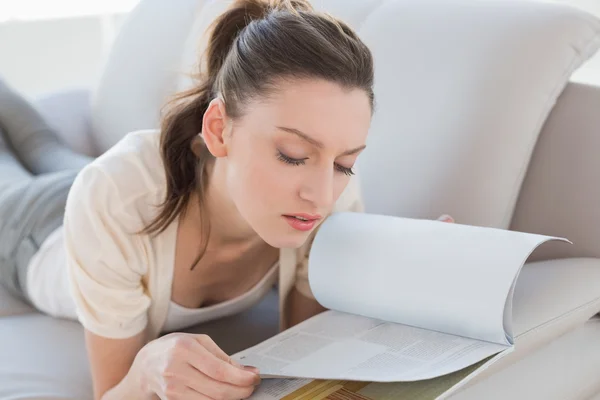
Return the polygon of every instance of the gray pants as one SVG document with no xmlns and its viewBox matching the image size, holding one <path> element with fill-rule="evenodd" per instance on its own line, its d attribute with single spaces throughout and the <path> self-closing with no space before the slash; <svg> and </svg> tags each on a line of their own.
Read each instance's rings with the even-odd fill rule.
<svg viewBox="0 0 600 400">
<path fill-rule="evenodd" d="M 14 296 L 30 303 L 27 294 L 26 279 L 29 262 L 46 238 L 62 224 L 67 195 L 75 177 L 82 167 L 92 160 L 88 157 L 75 153 L 64 144 L 33 107 L 0 79 L 0 284 Z"/>
</svg>

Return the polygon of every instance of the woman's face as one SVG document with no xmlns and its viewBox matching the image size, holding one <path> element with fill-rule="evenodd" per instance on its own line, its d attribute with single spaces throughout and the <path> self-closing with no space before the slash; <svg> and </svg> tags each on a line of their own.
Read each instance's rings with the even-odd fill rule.
<svg viewBox="0 0 600 400">
<path fill-rule="evenodd" d="M 346 90 L 337 84 L 321 80 L 309 80 L 283 83 L 278 92 L 267 99 L 253 101 L 245 107 L 243 116 L 232 122 L 225 122 L 222 134 L 226 155 L 216 159 L 224 169 L 225 185 L 232 202 L 242 218 L 265 242 L 275 247 L 299 247 L 306 241 L 309 235 L 333 209 L 335 203 L 349 182 L 356 159 L 364 148 L 371 119 L 371 107 L 366 93 L 360 89 Z"/>
</svg>

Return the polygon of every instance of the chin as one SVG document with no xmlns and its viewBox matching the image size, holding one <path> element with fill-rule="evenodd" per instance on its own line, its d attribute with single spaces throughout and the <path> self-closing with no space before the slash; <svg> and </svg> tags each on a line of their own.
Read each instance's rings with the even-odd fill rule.
<svg viewBox="0 0 600 400">
<path fill-rule="evenodd" d="M 265 242 L 269 245 L 276 248 L 298 248 L 302 246 L 308 239 L 312 231 L 302 232 L 292 233 L 288 232 L 284 233 L 280 232 L 268 232 L 270 234 L 260 235 Z"/>
</svg>

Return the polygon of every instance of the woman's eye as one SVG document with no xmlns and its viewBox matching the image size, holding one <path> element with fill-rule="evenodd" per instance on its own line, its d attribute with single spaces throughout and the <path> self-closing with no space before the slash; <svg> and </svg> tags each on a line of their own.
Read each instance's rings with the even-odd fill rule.
<svg viewBox="0 0 600 400">
<path fill-rule="evenodd" d="M 355 174 L 352 168 L 345 167 L 338 164 L 335 164 L 335 166 L 336 170 L 350 176 Z"/>
<path fill-rule="evenodd" d="M 305 161 L 309 158 L 293 158 L 286 155 L 279 151 L 277 156 L 279 160 L 287 164 L 296 166 L 305 164 Z M 354 172 L 352 168 L 345 167 L 339 164 L 335 163 L 334 166 L 336 171 L 343 173 L 349 176 L 354 175 Z"/>
<path fill-rule="evenodd" d="M 307 158 L 298 159 L 290 157 L 282 153 L 283 152 L 278 152 L 278 159 L 283 162 L 292 165 L 301 165 L 305 164 L 305 161 Z"/>
</svg>

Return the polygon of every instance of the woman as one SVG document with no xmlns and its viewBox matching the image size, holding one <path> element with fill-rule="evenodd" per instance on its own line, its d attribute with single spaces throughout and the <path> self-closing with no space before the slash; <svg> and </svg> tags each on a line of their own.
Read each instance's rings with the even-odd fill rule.
<svg viewBox="0 0 600 400">
<path fill-rule="evenodd" d="M 47 129 L 21 129 L 3 124 L 7 143 L 1 155 L 0 206 L 6 221 L 0 235 L 11 240 L 4 245 L 1 281 L 11 291 L 50 315 L 77 319 L 83 324 L 96 399 L 236 399 L 249 397 L 260 378 L 255 368 L 237 365 L 207 336 L 180 333 L 160 334 L 239 311 L 254 304 L 278 278 L 282 304 L 282 329 L 323 311 L 311 295 L 306 276 L 306 254 L 316 228 L 332 210 L 361 210 L 356 188 L 349 184 L 355 161 L 364 148 L 373 108 L 373 63 L 370 51 L 345 23 L 314 11 L 306 0 L 238 0 L 214 23 L 198 85 L 178 95 L 158 131 L 134 132 L 79 171 L 89 160 L 69 154 Z M 38 151 L 41 139 L 63 161 L 46 163 L 46 151 Z M 49 164 L 60 170 L 49 173 Z"/>
<path fill-rule="evenodd" d="M 308 285 L 306 259 L 311 240 L 322 221 L 334 210 L 361 211 L 361 202 L 352 179 L 354 162 L 364 149 L 373 109 L 373 61 L 369 50 L 345 23 L 314 11 L 306 0 L 237 0 L 214 23 L 198 84 L 175 98 L 158 131 L 134 131 L 95 161 L 68 151 L 33 109 L 0 82 L 0 128 L 7 143 L 0 142 L 0 281 L 12 293 L 51 316 L 78 319 L 83 324 L 96 399 L 238 399 L 248 397 L 260 380 L 256 368 L 236 364 L 208 336 L 179 333 L 162 334 L 235 313 L 255 304 L 278 279 L 281 302 L 281 328 L 289 327 L 323 310 L 314 299 Z"/>
</svg>

